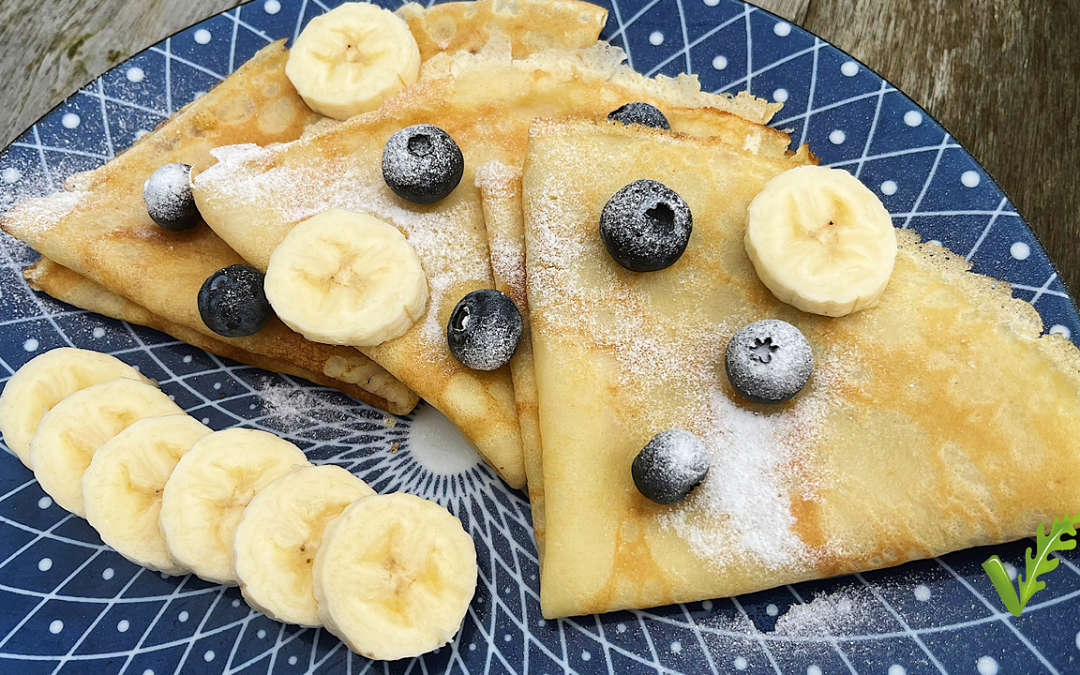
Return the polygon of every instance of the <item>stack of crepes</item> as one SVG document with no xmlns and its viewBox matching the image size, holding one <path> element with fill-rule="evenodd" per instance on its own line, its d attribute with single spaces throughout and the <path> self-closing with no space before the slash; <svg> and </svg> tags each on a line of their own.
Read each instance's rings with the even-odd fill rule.
<svg viewBox="0 0 1080 675">
<path fill-rule="evenodd" d="M 494 5 L 555 16 L 595 28 L 588 40 L 545 42 L 543 50 L 524 49 L 512 31 L 464 32 L 471 48 L 427 54 L 419 79 L 374 111 L 273 146 L 253 134 L 245 145 L 206 149 L 213 157 L 196 163 L 194 194 L 206 223 L 234 254 L 265 271 L 272 252 L 296 224 L 331 207 L 371 214 L 401 229 L 420 256 L 431 289 L 427 312 L 405 335 L 362 352 L 449 417 L 512 487 L 528 482 L 541 564 L 541 609 L 549 617 L 643 607 L 749 592 L 795 581 L 876 568 L 962 548 L 1030 536 L 1040 523 L 1080 509 L 1080 352 L 1062 336 L 1043 336 L 1035 309 L 1011 297 L 1007 285 L 969 273 L 965 261 L 904 231 L 891 282 L 876 306 L 839 319 L 812 316 L 780 303 L 758 279 L 743 246 L 748 204 L 772 177 L 815 160 L 806 148 L 791 152 L 787 135 L 765 126 L 779 106 L 752 97 L 703 94 L 693 76 L 646 78 L 623 66 L 621 50 L 595 41 L 604 13 L 588 4 L 536 1 Z M 693 212 L 694 230 L 680 262 L 661 272 L 636 274 L 617 266 L 597 234 L 600 210 L 615 191 L 640 177 L 657 179 L 683 196 Z M 777 406 L 752 405 L 734 394 L 722 370 L 725 344 L 740 326 L 770 316 L 797 324 L 813 345 L 817 366 L 810 384 L 793 402 Z M 405 203 L 388 190 L 379 167 L 387 137 L 417 122 L 435 124 L 451 134 L 465 156 L 465 178 L 450 196 L 428 207 Z M 446 345 L 445 327 L 453 307 L 466 293 L 494 285 L 512 296 L 528 326 L 510 367 L 489 373 L 472 372 L 453 359 Z M 713 461 L 709 476 L 688 500 L 667 507 L 649 502 L 635 489 L 629 466 L 649 437 L 675 426 L 705 438 Z M 607 122 L 608 113 L 633 100 L 659 107 L 671 122 L 671 132 Z M 49 247 L 9 220 L 5 226 L 60 263 L 91 276 L 63 246 Z M 51 222 L 42 207 L 28 222 Z"/>
</svg>

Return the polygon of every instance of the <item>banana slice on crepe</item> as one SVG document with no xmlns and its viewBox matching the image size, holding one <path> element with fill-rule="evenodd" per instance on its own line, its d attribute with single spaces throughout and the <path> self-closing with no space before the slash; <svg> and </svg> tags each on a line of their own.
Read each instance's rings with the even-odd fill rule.
<svg viewBox="0 0 1080 675">
<path fill-rule="evenodd" d="M 106 543 L 132 562 L 166 574 L 177 575 L 188 571 L 170 559 L 159 525 L 159 518 L 163 489 L 179 459 L 212 430 L 187 415 L 171 415 L 165 417 L 147 418 L 134 423 L 99 447 L 82 478 L 82 487 L 87 519 Z"/>
<path fill-rule="evenodd" d="M 66 347 L 51 350 L 34 358 L 21 367 L 8 381 L 0 395 L 0 431 L 6 444 L 26 466 L 30 467 L 30 443 L 44 414 L 68 396 L 89 386 L 105 383 L 120 378 L 151 383 L 131 366 L 112 356 L 88 350 Z"/>
<path fill-rule="evenodd" d="M 242 593 L 250 605 L 277 621 L 308 626 L 320 626 L 312 578 L 313 563 L 327 523 L 341 514 L 345 508 L 358 499 L 376 494 L 364 481 L 337 465 L 297 467 L 258 493 L 246 507 L 233 539 L 232 550 L 235 571 Z"/>
<path fill-rule="evenodd" d="M 374 216 L 335 209 L 316 215 L 294 227 L 270 256 L 264 283 L 265 293 L 275 312 L 284 323 L 310 340 L 329 344 L 373 346 L 401 336 L 424 314 L 429 294 L 426 277 L 417 253 L 400 231 Z"/>
<path fill-rule="evenodd" d="M 170 556 L 177 565 L 187 568 L 203 579 L 226 585 L 236 585 L 231 552 L 231 544 L 244 509 L 258 492 L 296 467 L 308 464 L 304 453 L 295 445 L 264 431 L 234 428 L 213 433 L 202 438 L 178 461 L 163 490 L 159 524 Z"/>
<path fill-rule="evenodd" d="M 183 410 L 155 386 L 131 379 L 119 378 L 106 383 L 88 387 L 72 394 L 54 406 L 41 420 L 30 447 L 31 466 L 42 488 L 60 506 L 81 517 L 87 516 L 80 482 L 95 453 L 106 442 L 137 421 L 145 418 L 184 414 Z"/>
<path fill-rule="evenodd" d="M 875 194 L 847 171 L 815 166 L 804 166 L 781 173 L 769 181 L 749 206 L 749 221 L 745 235 L 745 248 L 761 280 L 778 299 L 806 312 L 839 318 L 873 305 L 884 290 L 892 273 L 897 252 L 897 240 L 890 215 Z"/>
<path fill-rule="evenodd" d="M 329 117 L 340 120 L 378 108 L 382 102 L 418 79 L 421 57 L 417 43 L 407 24 L 392 12 L 368 3 L 353 2 L 344 4 L 312 20 L 302 32 L 290 50 L 286 74 L 300 95 L 312 110 Z"/>
<path fill-rule="evenodd" d="M 417 656 L 447 644 L 457 632 L 476 589 L 477 569 L 475 546 L 459 520 L 438 504 L 404 493 L 366 497 L 354 503 L 327 526 L 314 565 L 314 589 L 320 618 L 327 629 L 353 650 L 371 659 L 389 660 Z"/>
</svg>

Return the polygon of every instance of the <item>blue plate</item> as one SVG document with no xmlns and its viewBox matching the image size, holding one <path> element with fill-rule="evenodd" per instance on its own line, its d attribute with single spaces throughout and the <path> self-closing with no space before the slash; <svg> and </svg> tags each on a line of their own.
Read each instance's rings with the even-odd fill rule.
<svg viewBox="0 0 1080 675">
<path fill-rule="evenodd" d="M 743 597 L 545 622 L 539 612 L 537 562 L 527 499 L 493 476 L 441 415 L 424 405 L 407 418 L 393 418 L 328 390 L 219 359 L 153 331 L 86 313 L 27 290 L 18 270 L 36 255 L 5 236 L 0 247 L 0 356 L 4 377 L 44 350 L 68 344 L 115 354 L 160 382 L 181 406 L 215 429 L 243 425 L 275 431 L 304 448 L 314 462 L 332 462 L 353 470 L 381 492 L 404 490 L 437 500 L 461 518 L 477 543 L 480 571 L 479 589 L 455 642 L 420 659 L 385 664 L 357 657 L 326 631 L 281 625 L 246 607 L 237 589 L 223 589 L 192 577 L 166 578 L 133 565 L 104 545 L 87 523 L 55 506 L 14 456 L 0 452 L 0 673 L 176 674 L 401 673 L 876 673 L 887 675 L 935 673 L 1080 673 L 1080 558 L 1072 551 L 1019 619 L 1006 614 L 979 563 L 994 552 L 1021 569 L 1026 541 L 861 575 L 784 587 Z M 973 260 L 975 270 L 1012 282 L 1015 295 L 1035 304 L 1050 331 L 1080 336 L 1080 318 L 1044 251 L 1008 199 L 966 151 L 917 105 L 867 68 L 821 40 L 763 11 L 733 0 L 628 0 L 611 6 L 606 38 L 627 50 L 632 65 L 644 74 L 697 72 L 706 90 L 751 92 L 786 103 L 774 124 L 810 146 L 823 162 L 850 170 L 881 196 L 899 226 L 910 227 Z M 259 0 L 207 20 L 159 43 L 102 76 L 54 109 L 0 154 L 0 210 L 18 199 L 57 190 L 65 176 L 100 165 L 229 73 L 271 40 L 295 36 L 309 20 L 337 3 L 314 0 Z"/>
</svg>

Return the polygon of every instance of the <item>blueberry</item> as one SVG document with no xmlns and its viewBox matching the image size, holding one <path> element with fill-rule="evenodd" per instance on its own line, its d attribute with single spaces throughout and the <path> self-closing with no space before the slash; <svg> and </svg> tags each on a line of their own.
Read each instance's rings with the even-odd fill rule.
<svg viewBox="0 0 1080 675">
<path fill-rule="evenodd" d="M 190 181 L 191 166 L 183 163 L 174 163 L 162 166 L 155 171 L 145 183 L 143 195 L 148 214 L 158 225 L 167 230 L 176 232 L 188 230 L 200 222 L 200 216 L 191 190 Z"/>
<path fill-rule="evenodd" d="M 632 102 L 624 105 L 609 114 L 607 119 L 625 124 L 636 124 L 670 131 L 670 124 L 665 115 L 656 107 L 643 102 Z"/>
<path fill-rule="evenodd" d="M 635 181 L 617 192 L 604 206 L 600 219 L 600 234 L 609 253 L 620 265 L 637 273 L 661 270 L 673 265 L 685 251 L 692 231 L 692 215 L 688 205 L 679 194 L 656 180 L 644 179 Z"/>
<path fill-rule="evenodd" d="M 455 141 L 444 131 L 435 125 L 420 124 L 405 128 L 392 135 L 385 145 L 382 158 L 382 168 L 384 180 L 390 189 L 401 198 L 414 203 L 429 204 L 439 201 L 451 193 L 457 186 L 462 178 L 464 167 L 463 155 Z"/>
<path fill-rule="evenodd" d="M 679 429 L 669 429 L 658 434 L 638 453 L 632 464 L 632 477 L 639 491 L 647 498 L 659 504 L 672 504 L 683 500 L 705 479 L 710 467 L 710 458 L 704 442 L 695 434 Z"/>
<path fill-rule="evenodd" d="M 447 329 L 447 340 L 450 351 L 461 363 L 473 370 L 490 371 L 495 370 L 507 364 L 515 352 L 523 331 L 523 321 L 519 310 L 511 298 L 497 290 L 485 289 L 469 293 L 458 303 L 450 317 Z"/>
<path fill-rule="evenodd" d="M 726 352 L 726 369 L 729 380 L 736 392 L 750 401 L 761 403 L 781 403 L 791 399 L 801 391 L 806 384 L 813 370 L 813 355 L 810 343 L 799 329 L 789 323 L 778 320 L 763 320 L 745 326 L 736 332 L 729 342 Z"/>
<path fill-rule="evenodd" d="M 235 264 L 222 269 L 209 276 L 199 290 L 197 302 L 201 318 L 208 328 L 225 337 L 244 337 L 257 333 L 268 323 L 273 313 L 264 291 L 264 274 L 249 265 Z"/>
</svg>

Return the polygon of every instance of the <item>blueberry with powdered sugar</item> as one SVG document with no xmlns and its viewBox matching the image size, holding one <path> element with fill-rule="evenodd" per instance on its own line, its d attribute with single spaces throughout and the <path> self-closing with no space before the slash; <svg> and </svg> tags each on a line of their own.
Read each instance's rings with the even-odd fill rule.
<svg viewBox="0 0 1080 675">
<path fill-rule="evenodd" d="M 194 199 L 190 183 L 191 166 L 183 163 L 171 163 L 158 168 L 145 183 L 143 195 L 148 214 L 158 225 L 167 230 L 177 232 L 188 230 L 200 222 L 200 215 Z"/>
<path fill-rule="evenodd" d="M 249 336 L 259 332 L 269 321 L 274 313 L 264 292 L 264 276 L 262 272 L 248 265 L 235 264 L 217 271 L 206 279 L 198 292 L 197 306 L 204 324 L 217 334 L 231 338 Z"/>
<path fill-rule="evenodd" d="M 763 320 L 745 326 L 735 333 L 728 345 L 726 352 L 726 369 L 729 380 L 736 392 L 748 400 L 759 403 L 780 403 L 790 400 L 804 388 L 813 370 L 813 353 L 810 343 L 799 329 L 791 324 L 780 320 Z"/>
<path fill-rule="evenodd" d="M 676 263 L 687 247 L 692 230 L 692 216 L 689 206 L 680 195 L 660 182 L 648 178 L 631 182 L 612 196 L 603 208 L 600 219 L 600 234 L 606 248 L 614 260 L 627 269 L 637 272 L 659 271 Z"/>
<path fill-rule="evenodd" d="M 617 121 L 627 125 L 636 124 L 670 131 L 670 123 L 664 114 L 656 107 L 643 102 L 630 102 L 609 113 L 608 120 Z"/>
<path fill-rule="evenodd" d="M 507 364 L 516 350 L 523 331 L 523 320 L 519 310 L 510 297 L 494 289 L 483 289 L 467 294 L 457 305 L 451 315 L 447 328 L 447 338 L 449 349 L 455 358 L 470 369 L 484 371 L 495 370 Z"/>
<path fill-rule="evenodd" d="M 430 204 L 445 198 L 457 187 L 463 175 L 464 161 L 460 148 L 448 133 L 436 126 L 425 123 L 408 127 L 393 134 L 385 145 L 382 157 L 382 171 L 387 186 L 402 199 L 419 204 Z"/>
<path fill-rule="evenodd" d="M 693 433 L 680 429 L 668 429 L 654 436 L 635 458 L 631 468 L 633 480 L 638 490 L 647 498 L 657 503 L 666 505 L 676 503 L 684 499 L 699 485 L 703 482 L 710 468 L 711 460 L 704 442 Z"/>
</svg>

